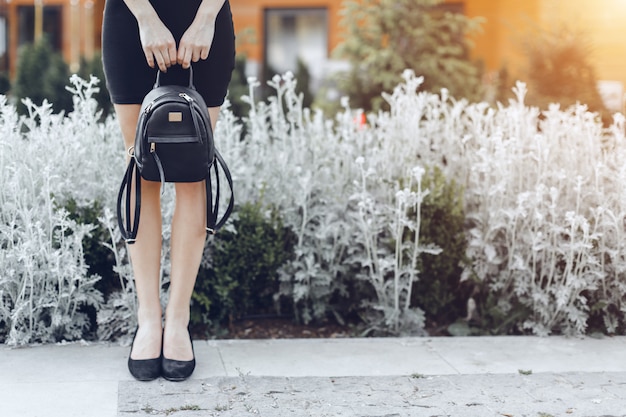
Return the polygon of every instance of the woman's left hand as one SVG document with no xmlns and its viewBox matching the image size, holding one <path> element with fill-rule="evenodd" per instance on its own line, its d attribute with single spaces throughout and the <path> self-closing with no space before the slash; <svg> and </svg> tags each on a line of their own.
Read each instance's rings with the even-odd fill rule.
<svg viewBox="0 0 626 417">
<path fill-rule="evenodd" d="M 196 19 L 184 33 L 179 44 L 177 55 L 177 62 L 184 68 L 189 68 L 191 62 L 197 62 L 201 59 L 204 60 L 208 58 L 209 52 L 213 41 L 215 29 L 215 20 L 203 21 Z"/>
</svg>

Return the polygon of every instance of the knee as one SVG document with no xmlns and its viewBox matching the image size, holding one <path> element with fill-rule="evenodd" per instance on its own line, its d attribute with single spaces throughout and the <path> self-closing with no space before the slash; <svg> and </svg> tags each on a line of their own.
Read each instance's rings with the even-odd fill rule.
<svg viewBox="0 0 626 417">
<path fill-rule="evenodd" d="M 160 205 L 161 184 L 160 182 L 148 181 L 141 178 L 141 188 L 142 202 L 153 202 Z"/>
<path fill-rule="evenodd" d="M 185 223 L 191 228 L 197 231 L 199 238 L 200 234 L 204 239 L 205 235 L 206 220 L 206 198 L 204 182 L 196 183 L 176 183 L 175 187 L 176 191 L 175 211 L 178 219 L 184 219 Z"/>
<path fill-rule="evenodd" d="M 205 186 L 203 181 L 199 182 L 189 183 L 176 183 L 175 187 L 177 204 L 183 203 L 184 204 L 192 204 L 200 202 L 204 204 L 205 196 Z"/>
</svg>

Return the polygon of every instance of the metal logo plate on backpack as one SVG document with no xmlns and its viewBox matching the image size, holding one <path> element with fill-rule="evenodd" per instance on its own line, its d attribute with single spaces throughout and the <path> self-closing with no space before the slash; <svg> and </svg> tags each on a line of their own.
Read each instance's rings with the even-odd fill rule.
<svg viewBox="0 0 626 417">
<path fill-rule="evenodd" d="M 182 122 L 183 118 L 183 116 L 182 112 L 169 112 L 168 115 L 168 121 L 171 122 Z"/>
</svg>

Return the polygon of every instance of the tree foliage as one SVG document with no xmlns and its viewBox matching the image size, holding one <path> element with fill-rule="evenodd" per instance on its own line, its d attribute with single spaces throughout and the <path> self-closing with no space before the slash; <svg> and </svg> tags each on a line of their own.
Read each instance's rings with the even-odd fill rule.
<svg viewBox="0 0 626 417">
<path fill-rule="evenodd" d="M 406 68 L 426 77 L 422 88 L 428 91 L 437 92 L 446 87 L 454 97 L 479 98 L 480 78 L 478 67 L 470 61 L 468 51 L 470 45 L 465 35 L 479 28 L 480 19 L 471 19 L 459 13 L 446 12 L 441 6 L 442 0 L 353 0 L 345 2 L 342 11 L 342 25 L 346 31 L 344 40 L 335 51 L 338 58 L 347 59 L 352 66 L 342 83 L 343 90 L 352 100 L 353 105 L 367 110 L 380 108 L 383 101 L 381 93 L 391 91 L 401 80 L 401 75 Z"/>
<path fill-rule="evenodd" d="M 102 117 L 106 117 L 113 112 L 113 107 L 109 93 L 106 85 L 101 53 L 97 53 L 92 58 L 81 58 L 80 67 L 78 74 L 83 79 L 88 80 L 93 75 L 100 80 L 98 86 L 97 85 L 98 90 L 93 96 L 98 103 L 98 107 L 103 111 Z"/>
<path fill-rule="evenodd" d="M 68 67 L 59 53 L 54 51 L 47 39 L 43 37 L 40 41 L 24 46 L 20 54 L 15 84 L 13 93 L 18 99 L 29 98 L 38 106 L 46 99 L 52 104 L 55 112 L 72 110 L 72 94 L 66 90 L 70 74 Z M 22 113 L 26 112 L 26 107 L 20 103 L 17 110 Z"/>
<path fill-rule="evenodd" d="M 604 112 L 605 108 L 597 87 L 597 79 L 591 58 L 592 54 L 592 46 L 584 33 L 575 31 L 565 26 L 550 30 L 540 31 L 534 36 L 528 38 L 525 44 L 528 60 L 528 71 L 527 76 L 529 91 L 527 102 L 545 109 L 550 103 L 560 103 L 564 108 L 577 103 L 586 104 L 591 111 Z"/>
</svg>

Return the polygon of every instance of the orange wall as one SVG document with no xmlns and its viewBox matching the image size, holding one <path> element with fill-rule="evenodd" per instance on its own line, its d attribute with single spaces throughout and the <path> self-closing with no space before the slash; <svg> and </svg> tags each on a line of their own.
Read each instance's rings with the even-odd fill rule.
<svg viewBox="0 0 626 417">
<path fill-rule="evenodd" d="M 480 17 L 484 19 L 481 27 L 481 31 L 471 36 L 475 46 L 472 52 L 474 57 L 483 61 L 488 71 L 497 71 L 506 65 L 511 75 L 521 75 L 525 61 L 522 49 L 523 37 L 534 24 L 538 16 L 540 0 L 466 0 L 466 15 L 470 17 Z"/>
<path fill-rule="evenodd" d="M 555 27 L 565 24 L 570 28 L 579 30 L 586 34 L 591 44 L 592 55 L 598 78 L 605 80 L 618 80 L 626 85 L 626 0 L 596 0 L 592 2 L 585 0 L 551 0 L 543 2 L 540 17 L 544 25 Z"/>
<path fill-rule="evenodd" d="M 591 58 L 595 65 L 598 79 L 619 81 L 626 85 L 626 0 L 620 0 L 532 0 L 466 0 L 466 14 L 471 17 L 480 16 L 485 18 L 482 32 L 471 37 L 475 44 L 473 56 L 484 60 L 487 70 L 496 71 L 505 65 L 513 77 L 522 78 L 527 69 L 523 49 L 524 38 L 530 36 L 538 29 L 554 29 L 564 25 L 569 29 L 582 31 L 586 35 L 592 50 Z"/>
<path fill-rule="evenodd" d="M 328 10 L 329 26 L 329 53 L 337 45 L 340 40 L 339 27 L 340 17 L 339 12 L 341 8 L 341 1 L 333 0 L 303 0 L 299 1 L 289 0 L 232 0 L 231 5 L 236 33 L 239 35 L 240 42 L 237 44 L 238 53 L 244 53 L 249 59 L 260 61 L 263 57 L 263 44 L 262 39 L 264 27 L 264 9 L 269 8 L 325 8 Z M 256 42 L 247 42 L 244 36 L 241 36 L 245 29 L 252 29 Z"/>
</svg>

